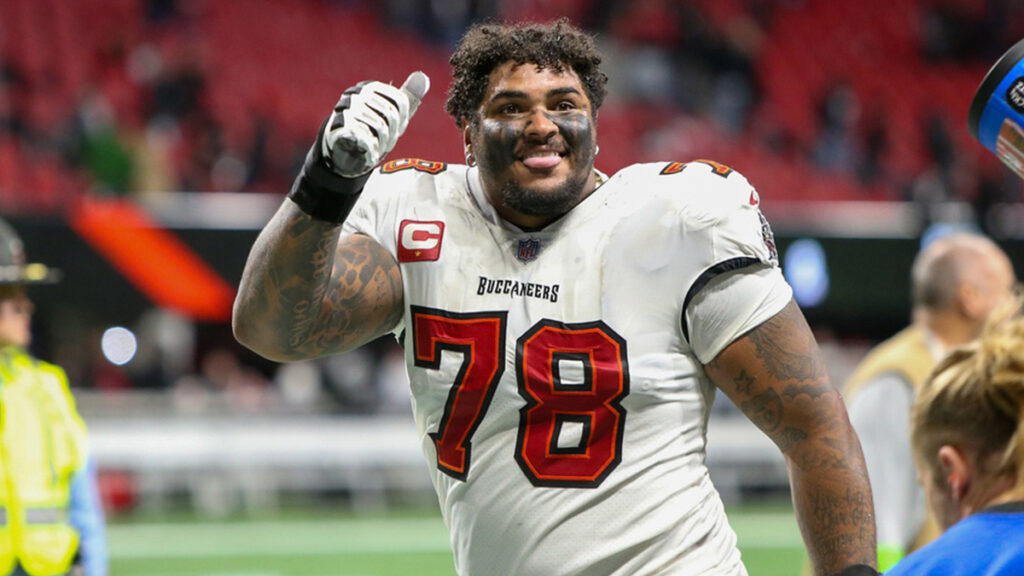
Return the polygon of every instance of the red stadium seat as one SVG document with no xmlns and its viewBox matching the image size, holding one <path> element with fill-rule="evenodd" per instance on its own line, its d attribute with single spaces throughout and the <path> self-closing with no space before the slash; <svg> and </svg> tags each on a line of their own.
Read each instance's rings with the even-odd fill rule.
<svg viewBox="0 0 1024 576">
<path fill-rule="evenodd" d="M 35 0 L 28 2 L 0 2 L 0 49 L 4 58 L 24 73 L 32 90 L 30 110 L 32 121 L 52 133 L 61 116 L 69 115 L 84 88 L 97 86 L 116 108 L 121 125 L 133 129 L 145 117 L 147 88 L 127 73 L 127 62 L 135 48 L 147 43 L 163 54 L 165 67 L 178 57 L 195 56 L 205 72 L 207 103 L 229 147 L 242 150 L 252 139 L 256 115 L 274 118 L 274 137 L 288 143 L 308 141 L 342 89 L 362 79 L 375 78 L 398 83 L 413 69 L 423 69 L 433 80 L 432 93 L 393 155 L 429 156 L 442 161 L 462 161 L 461 138 L 442 108 L 449 80 L 448 49 L 420 39 L 413 31 L 389 28 L 371 8 L 326 2 L 220 0 L 194 4 L 200 12 L 157 25 L 146 21 L 145 4 L 136 0 Z M 796 150 L 810 150 L 819 131 L 818 101 L 833 82 L 847 81 L 864 105 L 864 114 L 882 114 L 890 136 L 882 165 L 890 178 L 887 197 L 896 197 L 900 178 L 910 179 L 931 163 L 921 127 L 930 113 L 944 116 L 959 156 L 991 166 L 990 156 L 967 135 L 963 120 L 970 98 L 986 67 L 975 65 L 924 63 L 920 52 L 920 9 L 933 0 L 863 0 L 859 2 L 809 1 L 774 5 L 755 64 L 762 97 L 753 114 L 773 114 L 772 122 L 794 138 Z M 864 189 L 847 176 L 817 177 L 808 164 L 759 145 L 758 134 L 722 135 L 705 123 L 687 120 L 692 129 L 707 130 L 699 142 L 711 148 L 699 154 L 750 155 L 740 160 L 772 180 L 766 185 L 788 196 L 804 195 L 794 184 L 794 173 L 811 170 L 810 182 L 800 188 L 812 190 L 815 198 L 878 197 L 877 188 Z M 681 111 L 652 110 L 611 102 L 601 111 L 600 130 L 603 151 L 598 164 L 612 170 L 646 157 L 650 129 L 671 124 Z M 699 0 L 693 4 L 720 30 L 753 5 L 747 0 Z M 694 143 L 694 134 L 683 134 L 680 143 L 665 143 L 666 150 L 684 150 Z M 13 182 L 18 169 L 0 168 L 0 184 Z M 970 0 L 960 0 L 965 10 L 977 9 Z M 32 164 L 31 157 L 15 163 Z"/>
</svg>

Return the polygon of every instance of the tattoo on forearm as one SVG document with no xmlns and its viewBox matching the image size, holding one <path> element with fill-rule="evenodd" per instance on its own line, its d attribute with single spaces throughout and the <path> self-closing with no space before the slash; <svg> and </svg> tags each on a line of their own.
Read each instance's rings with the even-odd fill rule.
<svg viewBox="0 0 1024 576">
<path fill-rule="evenodd" d="M 773 437 L 782 452 L 787 453 L 798 443 L 808 438 L 808 434 L 803 430 L 792 427 L 787 427 Z"/>
<path fill-rule="evenodd" d="M 839 472 L 847 472 L 852 469 L 846 458 L 847 454 L 844 449 L 831 449 L 822 437 L 818 437 L 815 443 L 801 450 L 792 449 L 788 452 L 794 464 L 799 468 L 805 470 L 817 469 L 822 470 L 831 470 Z M 827 445 L 822 447 L 819 443 Z"/>
<path fill-rule="evenodd" d="M 810 509 L 817 526 L 827 530 L 833 530 L 846 526 L 855 526 L 873 519 L 871 513 L 866 511 L 870 509 L 867 495 L 863 492 L 848 488 L 843 495 L 829 494 L 830 495 L 818 494 L 810 497 Z"/>
<path fill-rule="evenodd" d="M 867 492 L 848 488 L 844 494 L 819 494 L 810 498 L 805 507 L 812 525 L 820 535 L 817 541 L 816 552 L 819 557 L 833 557 L 860 546 L 874 539 L 874 521 L 871 502 Z"/>
<path fill-rule="evenodd" d="M 873 564 L 875 547 L 870 488 L 856 437 L 849 425 L 839 392 L 830 384 L 826 368 L 811 334 L 797 308 L 791 303 L 789 307 L 736 342 L 706 366 L 707 372 L 754 423 L 771 437 L 789 461 L 795 503 L 811 556 L 818 569 L 833 572 L 853 563 Z"/>
<path fill-rule="evenodd" d="M 312 293 L 308 291 L 307 284 L 302 278 L 298 278 L 291 282 L 293 296 L 287 292 L 282 294 L 285 302 L 293 302 L 291 309 L 293 321 L 288 340 L 290 348 L 298 348 L 308 341 L 315 328 L 318 319 L 316 303 L 321 303 L 328 288 L 328 283 L 324 281 L 315 282 L 316 278 L 323 278 L 329 273 L 332 262 L 330 256 L 336 240 L 333 236 L 324 236 L 319 239 L 313 252 L 310 261 L 312 268 L 307 279 L 314 280 Z M 290 231 L 290 236 L 295 239 L 296 231 L 307 228 L 300 225 Z"/>
</svg>

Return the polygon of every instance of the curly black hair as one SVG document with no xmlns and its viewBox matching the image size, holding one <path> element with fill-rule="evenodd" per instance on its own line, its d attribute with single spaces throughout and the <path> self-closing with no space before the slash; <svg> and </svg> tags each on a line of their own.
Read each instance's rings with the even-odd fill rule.
<svg viewBox="0 0 1024 576">
<path fill-rule="evenodd" d="M 591 103 L 595 115 L 606 94 L 607 77 L 599 68 L 601 57 L 596 48 L 593 38 L 570 23 L 568 19 L 563 18 L 549 24 L 512 24 L 478 23 L 468 29 L 450 60 L 453 72 L 453 81 L 449 89 L 446 109 L 461 130 L 465 121 L 476 122 L 476 113 L 489 83 L 489 75 L 495 68 L 509 61 L 519 64 L 531 63 L 561 72 L 566 66 L 577 74 Z"/>
</svg>

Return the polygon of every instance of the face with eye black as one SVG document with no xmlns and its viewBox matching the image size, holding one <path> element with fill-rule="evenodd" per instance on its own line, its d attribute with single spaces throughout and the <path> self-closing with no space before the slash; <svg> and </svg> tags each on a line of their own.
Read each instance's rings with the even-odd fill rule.
<svg viewBox="0 0 1024 576">
<path fill-rule="evenodd" d="M 567 66 L 560 72 L 549 67 L 541 68 L 531 63 L 519 65 L 509 61 L 493 70 L 476 118 L 467 122 L 464 136 L 467 149 L 476 158 L 484 188 L 491 203 L 504 219 L 524 229 L 538 229 L 562 216 L 594 190 L 596 183 L 593 168 L 596 145 L 596 127 L 591 103 L 578 76 Z"/>
</svg>

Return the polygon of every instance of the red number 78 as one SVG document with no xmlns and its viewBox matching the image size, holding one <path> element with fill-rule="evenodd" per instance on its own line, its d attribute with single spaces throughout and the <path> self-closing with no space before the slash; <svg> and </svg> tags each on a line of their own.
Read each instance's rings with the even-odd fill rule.
<svg viewBox="0 0 1024 576">
<path fill-rule="evenodd" d="M 556 487 L 597 487 L 620 462 L 626 413 L 620 402 L 629 393 L 626 342 L 602 321 L 571 324 L 542 319 L 517 339 L 515 364 L 518 392 L 527 402 L 521 410 L 514 457 L 521 469 L 534 485 Z M 436 448 L 438 469 L 454 478 L 465 481 L 470 471 L 472 438 L 485 415 L 505 370 L 507 312 L 458 313 L 412 306 L 412 322 L 414 365 L 427 369 L 439 369 L 443 350 L 460 354 L 463 360 L 449 392 L 438 430 L 430 433 Z M 560 441 L 565 426 L 574 426 L 579 435 L 579 443 L 565 447 Z M 582 379 L 571 380 L 562 376 L 563 367 L 572 364 L 582 367 Z"/>
</svg>

